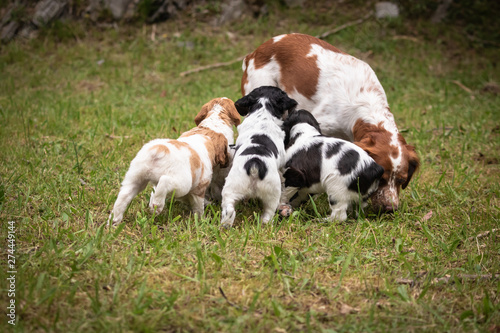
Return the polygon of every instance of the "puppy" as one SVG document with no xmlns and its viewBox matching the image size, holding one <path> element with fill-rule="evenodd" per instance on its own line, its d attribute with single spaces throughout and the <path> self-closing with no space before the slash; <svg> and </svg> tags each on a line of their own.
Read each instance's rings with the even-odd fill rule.
<svg viewBox="0 0 500 333">
<path fill-rule="evenodd" d="M 280 169 L 284 166 L 284 158 L 285 154 L 284 143 L 285 134 L 281 127 L 283 123 L 282 118 L 285 112 L 293 110 L 298 102 L 290 98 L 280 88 L 264 86 L 256 89 L 246 96 L 235 102 L 236 109 L 241 115 L 246 117 L 238 129 L 239 136 L 236 141 L 235 154 L 232 167 L 227 177 L 222 192 L 222 202 L 221 225 L 226 228 L 232 227 L 235 217 L 235 204 L 245 198 L 257 198 L 261 200 L 263 205 L 262 223 L 267 223 L 274 214 L 279 204 L 281 189 Z"/>
<path fill-rule="evenodd" d="M 233 142 L 233 125 L 240 125 L 240 117 L 231 100 L 226 98 L 217 98 L 204 105 L 201 110 L 195 118 L 196 127 L 182 134 L 178 140 L 170 139 L 155 139 L 144 145 L 132 161 L 124 179 L 108 223 L 112 220 L 115 226 L 122 221 L 126 208 L 133 198 L 151 182 L 154 186 L 154 190 L 151 196 L 149 205 L 150 209 L 158 214 L 163 210 L 166 198 L 174 194 L 176 199 L 187 199 L 191 206 L 193 212 L 201 216 L 204 210 L 204 200 L 205 192 L 211 181 L 214 168 L 227 166 L 230 160 L 228 142 Z"/>
<path fill-rule="evenodd" d="M 356 202 L 366 207 L 366 201 L 372 193 L 376 191 L 384 171 L 383 167 L 379 165 L 362 149 L 353 143 L 340 139 L 323 136 L 318 123 L 312 114 L 304 110 L 298 110 L 291 114 L 288 119 L 284 122 L 286 155 L 285 174 L 285 189 L 282 195 L 282 207 L 290 202 L 292 206 L 296 206 L 306 200 L 309 194 L 327 193 L 331 211 L 330 220 L 344 221 L 347 217 L 347 210 L 352 208 L 352 204 Z M 289 215 L 289 212 L 280 211 L 282 215 Z"/>
</svg>

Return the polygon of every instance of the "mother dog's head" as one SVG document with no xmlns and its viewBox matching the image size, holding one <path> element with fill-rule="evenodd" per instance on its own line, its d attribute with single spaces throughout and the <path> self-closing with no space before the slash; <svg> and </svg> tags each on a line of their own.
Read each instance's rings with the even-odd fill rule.
<svg viewBox="0 0 500 333">
<path fill-rule="evenodd" d="M 420 165 L 419 159 L 414 147 L 406 143 L 402 135 L 398 133 L 392 133 L 386 130 L 382 124 L 375 125 L 366 123 L 358 119 L 353 129 L 354 139 L 356 144 L 367 152 L 377 163 L 383 167 L 385 171 L 378 189 L 371 197 L 372 204 L 375 210 L 390 212 L 398 209 L 399 205 L 399 191 L 407 187 L 413 175 Z"/>
</svg>

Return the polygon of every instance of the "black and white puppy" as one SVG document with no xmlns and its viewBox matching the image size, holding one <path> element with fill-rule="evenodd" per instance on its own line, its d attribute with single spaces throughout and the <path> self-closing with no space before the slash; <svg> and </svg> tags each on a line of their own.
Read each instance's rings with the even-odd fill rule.
<svg viewBox="0 0 500 333">
<path fill-rule="evenodd" d="M 280 171 L 283 167 L 285 162 L 285 154 L 284 143 L 285 133 L 282 128 L 283 122 L 283 115 L 288 111 L 292 111 L 298 103 L 294 100 L 289 98 L 285 92 L 276 87 L 264 86 L 254 90 L 249 94 L 235 102 L 235 106 L 239 114 L 246 117 L 238 128 L 238 137 L 236 141 L 236 150 L 231 168 L 222 191 L 222 202 L 221 225 L 226 228 L 232 227 L 236 215 L 235 204 L 245 198 L 257 198 L 261 200 L 263 207 L 263 212 L 261 219 L 263 224 L 267 223 L 273 217 L 280 202 L 281 190 L 281 180 Z"/>
<path fill-rule="evenodd" d="M 359 203 L 363 208 L 367 205 L 366 201 L 377 188 L 384 171 L 383 167 L 377 164 L 364 150 L 352 143 L 347 141 L 322 135 L 319 124 L 310 112 L 303 110 L 298 110 L 291 114 L 283 125 L 286 134 L 285 138 L 286 158 L 284 178 L 285 178 L 285 188 L 282 195 L 282 207 L 290 203 L 295 207 L 307 199 L 309 194 L 327 193 L 331 211 L 330 220 L 344 221 L 347 217 L 347 210 L 352 208 L 353 203 Z M 282 216 L 290 213 L 281 211 Z"/>
</svg>

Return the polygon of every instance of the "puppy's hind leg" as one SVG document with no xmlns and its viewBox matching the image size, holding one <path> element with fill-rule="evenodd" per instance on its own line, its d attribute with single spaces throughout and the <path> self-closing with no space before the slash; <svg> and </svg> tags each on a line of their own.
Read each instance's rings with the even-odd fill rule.
<svg viewBox="0 0 500 333">
<path fill-rule="evenodd" d="M 156 212 L 156 214 L 160 214 L 164 209 L 166 197 L 176 191 L 175 196 L 177 197 L 181 197 L 187 194 L 182 187 L 180 188 L 172 178 L 166 175 L 162 175 L 159 179 L 154 192 L 151 197 L 149 205 L 151 212 Z"/>
<path fill-rule="evenodd" d="M 191 207 L 193 213 L 198 215 L 199 217 L 203 216 L 204 210 L 205 197 L 204 192 L 202 195 L 190 194 L 189 196 L 189 200 Z"/>
<path fill-rule="evenodd" d="M 150 196 L 149 206 L 150 208 L 150 210 L 153 204 L 154 199 L 154 195 L 156 191 L 156 186 L 153 186 L 153 189 Z"/>
<path fill-rule="evenodd" d="M 113 210 L 108 220 L 108 226 L 110 223 L 112 218 L 113 225 L 117 225 L 122 221 L 124 212 L 129 204 L 133 198 L 147 186 L 148 182 L 143 180 L 140 181 L 136 179 L 132 180 L 126 175 L 121 187 L 117 198 L 114 205 Z"/>
<path fill-rule="evenodd" d="M 280 178 L 277 174 L 277 177 L 269 177 L 267 182 L 261 182 L 258 191 L 260 194 L 259 196 L 262 202 L 263 207 L 263 211 L 261 219 L 263 224 L 267 224 L 271 219 L 274 215 L 279 206 L 281 193 Z"/>
<path fill-rule="evenodd" d="M 275 197 L 277 198 L 271 198 L 267 200 L 262 200 L 263 208 L 263 213 L 261 218 L 262 222 L 262 224 L 267 224 L 271 219 L 274 215 L 279 205 L 279 196 Z"/>
</svg>

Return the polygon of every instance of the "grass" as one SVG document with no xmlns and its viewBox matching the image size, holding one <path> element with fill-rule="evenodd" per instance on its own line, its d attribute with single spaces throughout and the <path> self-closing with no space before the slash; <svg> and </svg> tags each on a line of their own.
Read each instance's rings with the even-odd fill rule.
<svg viewBox="0 0 500 333">
<path fill-rule="evenodd" d="M 59 33 L 49 33 L 32 41 L 9 43 L 0 50 L 0 138 L 0 214 L 3 234 L 7 234 L 9 220 L 16 223 L 16 326 L 9 325 L 5 316 L 0 325 L 3 331 L 209 331 L 289 332 L 400 331 L 497 331 L 500 327 L 499 280 L 479 277 L 500 272 L 500 244 L 498 240 L 500 187 L 499 183 L 500 99 L 497 91 L 486 89 L 488 83 L 499 83 L 500 71 L 496 65 L 498 50 L 472 44 L 455 28 L 414 21 L 367 22 L 327 37 L 327 41 L 366 61 L 374 68 L 387 92 L 393 114 L 407 141 L 416 145 L 423 167 L 402 195 L 402 209 L 391 215 L 370 214 L 342 223 L 314 223 L 314 218 L 328 214 L 326 198 L 319 196 L 288 218 L 263 227 L 255 221 L 260 211 L 256 202 L 241 204 L 234 229 L 219 230 L 220 206 L 208 206 L 202 219 L 192 217 L 185 206 L 176 202 L 164 213 L 153 218 L 148 212 L 149 189 L 133 200 L 120 227 L 108 229 L 104 224 L 130 161 L 145 142 L 158 137 L 175 137 L 194 125 L 193 118 L 204 103 L 217 96 L 239 99 L 240 63 L 181 77 L 179 73 L 202 65 L 231 60 L 249 52 L 273 35 L 295 31 L 315 35 L 361 16 L 347 4 L 345 13 L 331 9 L 291 9 L 217 28 L 189 19 L 157 25 L 156 42 L 150 41 L 151 26 L 104 30 L 75 27 L 75 38 L 58 40 Z M 4 286 L 0 295 L 2 307 L 11 300 Z M 8 241 L 4 241 L 1 255 L 7 259 Z M 7 265 L 2 265 L 0 280 L 7 278 Z M 492 231 L 488 236 L 475 238 L 486 231 Z"/>
</svg>

